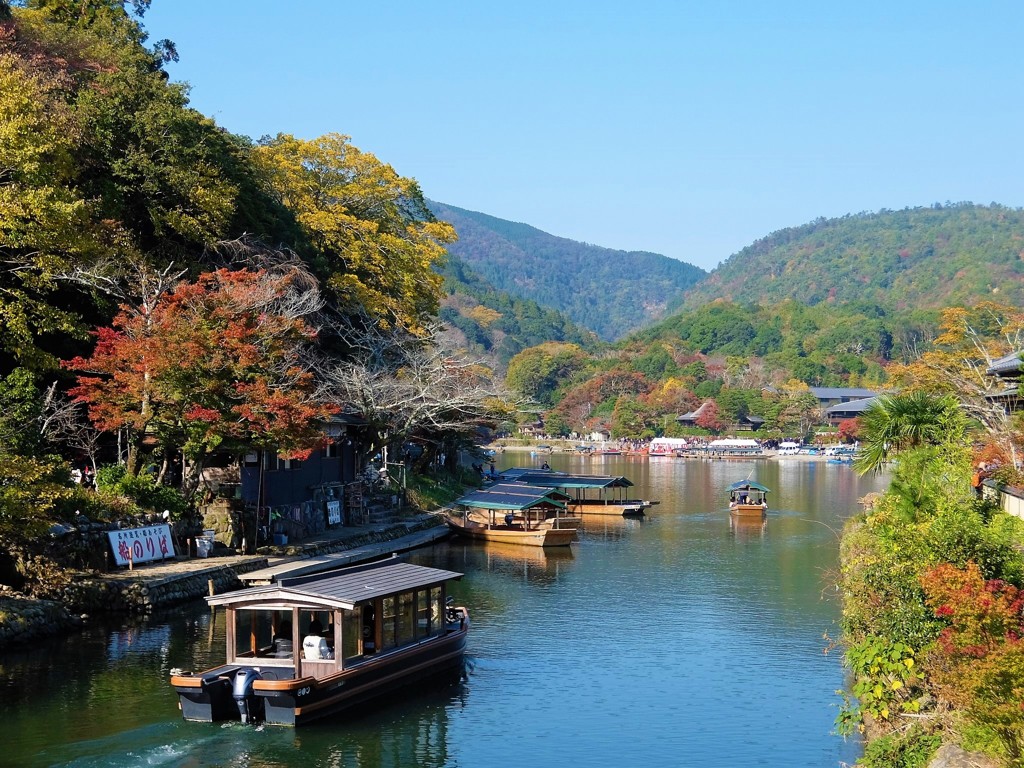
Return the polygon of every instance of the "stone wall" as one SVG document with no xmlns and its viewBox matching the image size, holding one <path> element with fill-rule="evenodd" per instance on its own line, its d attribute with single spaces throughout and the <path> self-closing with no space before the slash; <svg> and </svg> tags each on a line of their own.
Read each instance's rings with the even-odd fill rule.
<svg viewBox="0 0 1024 768">
<path fill-rule="evenodd" d="M 29 598 L 0 585 L 0 649 L 25 644 L 37 638 L 60 633 L 82 624 L 82 618 L 73 614 L 59 602 Z"/>
<path fill-rule="evenodd" d="M 240 588 L 244 586 L 238 577 L 241 574 L 267 567 L 266 558 L 251 558 L 244 562 L 205 568 L 155 578 L 146 576 L 144 570 L 136 577 L 122 575 L 118 578 L 88 578 L 74 581 L 64 592 L 63 601 L 73 612 L 89 614 L 101 613 L 141 614 L 201 598 L 209 594 L 209 583 L 213 582 L 214 591 L 218 593 Z"/>
</svg>

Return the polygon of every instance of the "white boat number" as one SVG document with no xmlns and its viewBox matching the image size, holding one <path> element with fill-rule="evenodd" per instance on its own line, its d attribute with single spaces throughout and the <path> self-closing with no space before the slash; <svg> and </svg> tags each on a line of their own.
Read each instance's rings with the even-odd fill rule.
<svg viewBox="0 0 1024 768">
<path fill-rule="evenodd" d="M 304 687 L 297 690 L 297 696 L 300 697 L 310 694 L 310 687 Z"/>
</svg>

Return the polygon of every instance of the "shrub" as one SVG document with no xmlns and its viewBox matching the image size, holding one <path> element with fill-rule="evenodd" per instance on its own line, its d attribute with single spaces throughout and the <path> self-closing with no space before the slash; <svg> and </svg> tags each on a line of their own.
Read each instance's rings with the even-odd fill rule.
<svg viewBox="0 0 1024 768">
<path fill-rule="evenodd" d="M 1018 588 L 998 579 L 985 580 L 978 565 L 971 563 L 963 570 L 944 563 L 932 569 L 921 578 L 929 607 L 948 624 L 941 632 L 928 657 L 928 668 L 941 696 L 960 710 L 963 715 L 996 733 L 1016 766 L 1024 760 L 1024 644 L 1024 596 Z"/>
<path fill-rule="evenodd" d="M 846 736 L 856 730 L 864 731 L 864 719 L 868 717 L 881 723 L 887 723 L 902 712 L 917 712 L 919 708 L 915 655 L 913 649 L 901 642 L 892 643 L 881 637 L 871 636 L 847 648 L 846 658 L 853 680 L 851 691 L 859 703 L 855 708 L 847 696 L 837 721 L 837 731 Z"/>
<path fill-rule="evenodd" d="M 864 754 L 858 764 L 864 768 L 923 768 L 942 744 L 941 734 L 930 732 L 916 725 L 905 732 L 891 734 L 877 739 L 866 745 Z"/>
<path fill-rule="evenodd" d="M 170 511 L 173 519 L 178 519 L 187 514 L 190 508 L 187 501 L 178 490 L 166 485 L 158 484 L 151 474 L 145 473 L 135 476 L 127 475 L 122 465 L 102 466 L 97 472 L 97 489 L 102 493 L 119 494 L 136 503 L 139 507 L 156 512 Z"/>
</svg>

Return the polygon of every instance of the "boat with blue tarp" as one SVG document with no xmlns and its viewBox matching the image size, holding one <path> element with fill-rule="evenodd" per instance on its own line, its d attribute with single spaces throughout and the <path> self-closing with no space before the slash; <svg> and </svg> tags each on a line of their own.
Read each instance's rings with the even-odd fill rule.
<svg viewBox="0 0 1024 768">
<path fill-rule="evenodd" d="M 567 495 L 552 487 L 536 487 L 518 483 L 499 482 L 493 485 L 477 489 L 454 502 L 461 509 L 447 514 L 448 525 L 456 534 L 483 540 L 543 547 L 567 546 L 576 539 L 579 519 L 568 514 L 566 504 L 569 499 Z"/>
<path fill-rule="evenodd" d="M 584 515 L 640 516 L 658 502 L 628 498 L 626 489 L 633 487 L 633 482 L 624 476 L 571 474 L 549 470 L 526 468 L 514 468 L 501 472 L 503 479 L 538 487 L 554 487 L 570 496 L 569 508 L 572 513 Z"/>
<path fill-rule="evenodd" d="M 768 507 L 767 496 L 771 489 L 748 479 L 731 484 L 728 488 L 729 494 L 729 508 L 731 514 L 739 516 L 765 516 Z"/>
</svg>

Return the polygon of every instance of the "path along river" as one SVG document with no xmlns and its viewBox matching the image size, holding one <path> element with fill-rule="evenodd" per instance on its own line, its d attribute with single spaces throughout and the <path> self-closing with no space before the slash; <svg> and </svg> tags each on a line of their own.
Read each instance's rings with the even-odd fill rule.
<svg viewBox="0 0 1024 768">
<path fill-rule="evenodd" d="M 589 518 L 571 551 L 553 552 L 451 541 L 414 553 L 413 560 L 466 573 L 456 587 L 457 601 L 469 607 L 473 622 L 465 680 L 438 691 L 411 693 L 370 712 L 300 730 L 183 723 L 167 679 L 171 667 L 200 670 L 222 660 L 224 620 L 199 603 L 133 625 L 100 627 L 0 659 L 0 766 L 277 766 L 379 768 L 461 766 L 465 768 L 574 766 L 821 767 L 855 762 L 860 745 L 833 735 L 833 722 L 843 677 L 840 655 L 823 653 L 837 628 L 840 606 L 834 590 L 839 530 L 864 494 L 885 488 L 885 477 L 858 477 L 850 467 L 793 460 L 709 461 L 615 457 L 538 456 L 501 454 L 498 467 L 549 461 L 556 470 L 626 475 L 636 483 L 638 495 L 662 500 L 647 519 Z M 726 485 L 749 476 L 773 489 L 767 524 L 733 527 L 727 511 Z"/>
</svg>

